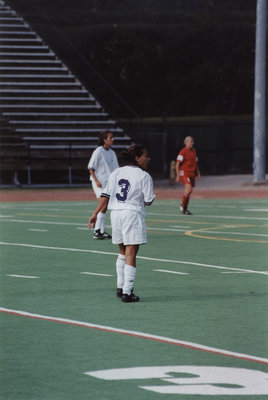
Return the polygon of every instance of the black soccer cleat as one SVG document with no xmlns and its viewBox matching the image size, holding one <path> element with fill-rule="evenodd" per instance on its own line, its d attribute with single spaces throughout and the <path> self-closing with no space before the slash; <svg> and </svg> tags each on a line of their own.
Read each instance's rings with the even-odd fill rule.
<svg viewBox="0 0 268 400">
<path fill-rule="evenodd" d="M 123 293 L 122 296 L 122 302 L 137 302 L 141 299 L 133 293 L 132 292 L 129 296 L 127 293 Z"/>
<path fill-rule="evenodd" d="M 104 232 L 102 233 L 103 239 L 110 239 L 113 237 L 111 235 L 106 232 Z"/>
<path fill-rule="evenodd" d="M 192 213 L 188 210 L 184 210 L 182 213 L 182 214 L 187 215 L 192 215 Z"/>
<path fill-rule="evenodd" d="M 122 298 L 123 290 L 122 288 L 117 288 L 116 295 L 118 298 Z"/>
<path fill-rule="evenodd" d="M 93 235 L 93 238 L 98 240 L 102 240 L 104 239 L 103 235 L 100 231 L 100 229 L 99 229 L 95 231 Z"/>
</svg>

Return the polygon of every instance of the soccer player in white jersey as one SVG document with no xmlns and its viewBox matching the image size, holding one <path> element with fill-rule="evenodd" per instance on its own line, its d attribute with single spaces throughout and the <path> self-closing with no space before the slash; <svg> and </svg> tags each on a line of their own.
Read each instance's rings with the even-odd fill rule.
<svg viewBox="0 0 268 400">
<path fill-rule="evenodd" d="M 111 148 L 114 139 L 113 134 L 109 131 L 104 131 L 99 134 L 98 142 L 98 146 L 93 152 L 88 164 L 88 168 L 90 175 L 90 179 L 92 183 L 92 187 L 97 199 L 100 197 L 102 191 L 105 187 L 107 183 L 110 174 L 114 169 L 118 168 L 118 162 L 116 154 Z M 107 207 L 104 206 L 100 211 L 96 222 L 95 229 L 93 236 L 94 239 L 110 239 L 111 237 L 106 231 L 106 213 Z"/>
<path fill-rule="evenodd" d="M 151 205 L 155 197 L 152 178 L 146 171 L 150 160 L 147 150 L 141 145 L 134 145 L 122 153 L 122 159 L 126 165 L 115 170 L 111 174 L 105 189 L 102 193 L 98 205 L 89 220 L 88 229 L 95 225 L 98 214 L 103 207 L 108 205 L 108 209 L 111 210 L 112 238 L 112 242 L 119 245 L 119 254 L 116 262 L 117 282 L 117 297 L 122 298 L 122 302 L 135 302 L 139 301 L 139 297 L 134 294 L 133 290 L 136 273 L 136 257 L 140 245 L 147 243 L 147 239 L 145 221 L 145 205 Z"/>
</svg>

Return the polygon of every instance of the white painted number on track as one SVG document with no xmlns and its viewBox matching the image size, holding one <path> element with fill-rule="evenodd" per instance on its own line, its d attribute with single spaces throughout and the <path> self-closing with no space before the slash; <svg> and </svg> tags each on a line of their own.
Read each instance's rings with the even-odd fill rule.
<svg viewBox="0 0 268 400">
<path fill-rule="evenodd" d="M 86 375 L 105 380 L 155 379 L 159 379 L 159 385 L 147 386 L 139 386 L 139 388 L 157 393 L 166 394 L 172 394 L 213 395 L 268 395 L 268 386 L 267 384 L 268 374 L 262 371 L 239 368 L 234 368 L 211 366 L 161 366 L 157 367 L 153 366 L 151 367 L 142 367 L 115 369 L 85 372 Z M 166 385 L 162 384 L 165 382 L 169 383 Z"/>
</svg>

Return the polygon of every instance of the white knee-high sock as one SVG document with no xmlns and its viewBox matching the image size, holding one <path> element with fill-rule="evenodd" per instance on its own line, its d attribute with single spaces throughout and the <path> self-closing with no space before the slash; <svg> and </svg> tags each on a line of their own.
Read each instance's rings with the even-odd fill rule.
<svg viewBox="0 0 268 400">
<path fill-rule="evenodd" d="M 106 224 L 106 213 L 99 212 L 101 213 L 97 214 L 100 215 L 100 229 L 101 233 L 104 233 L 105 232 Z"/>
<path fill-rule="evenodd" d="M 125 264 L 124 275 L 124 280 L 123 293 L 130 295 L 132 290 L 133 289 L 136 275 L 136 268 L 127 264 Z"/>
<path fill-rule="evenodd" d="M 117 288 L 123 288 L 124 282 L 124 270 L 126 258 L 124 255 L 120 254 L 119 253 L 116 263 L 117 283 Z"/>
<path fill-rule="evenodd" d="M 98 229 L 99 231 L 101 227 L 101 222 L 102 216 L 100 214 L 102 213 L 98 213 L 95 225 L 95 233 Z"/>
<path fill-rule="evenodd" d="M 105 230 L 106 214 L 101 212 L 99 212 L 97 216 L 97 218 L 95 226 L 95 231 L 100 230 L 100 231 L 102 234 Z"/>
</svg>

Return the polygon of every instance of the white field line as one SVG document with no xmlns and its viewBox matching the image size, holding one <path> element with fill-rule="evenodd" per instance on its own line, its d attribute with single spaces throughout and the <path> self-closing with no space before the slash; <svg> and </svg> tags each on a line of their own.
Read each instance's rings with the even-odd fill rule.
<svg viewBox="0 0 268 400">
<path fill-rule="evenodd" d="M 41 277 L 33 276 L 18 275 L 14 274 L 7 274 L 7 276 L 12 277 L 20 278 L 29 279 L 38 279 Z"/>
<path fill-rule="evenodd" d="M 268 220 L 268 218 L 255 217 L 251 217 L 235 216 L 227 216 L 209 215 L 203 215 L 195 214 L 196 217 L 207 218 L 214 218 L 225 219 L 229 219 L 234 220 L 232 219 L 251 220 L 261 220 L 265 221 Z"/>
<path fill-rule="evenodd" d="M 206 215 L 203 215 L 196 213 L 192 216 L 198 218 L 211 218 L 228 219 L 235 220 L 233 219 L 252 220 L 264 220 L 264 221 L 268 220 L 268 218 L 254 217 L 233 216 Z M 184 216 L 177 213 L 164 213 L 166 214 L 161 213 L 157 213 L 147 212 L 147 216 L 155 216 L 168 217 L 185 218 L 189 219 L 188 223 L 189 223 L 191 216 Z"/>
<path fill-rule="evenodd" d="M 221 266 L 206 264 L 188 261 L 175 260 L 155 258 L 141 256 L 137 256 L 137 258 L 149 261 L 159 262 L 163 263 L 167 263 L 191 265 L 201 267 L 220 269 L 223 269 L 231 271 L 239 271 L 251 273 L 255 274 L 268 275 L 268 271 L 262 271 L 246 269 Z M 118 253 L 108 252 L 95 250 L 85 249 L 66 248 L 60 247 L 45 246 L 32 244 L 16 243 L 4 242 L 0 242 L 0 245 L 13 246 L 31 248 L 36 248 L 48 250 L 65 251 L 85 253 L 90 253 L 106 255 L 111 255 L 118 256 Z"/>
<path fill-rule="evenodd" d="M 107 277 L 111 277 L 115 275 L 107 274 L 98 273 L 84 272 L 80 272 L 80 274 L 91 275 L 98 276 Z"/>
<path fill-rule="evenodd" d="M 41 229 L 29 228 L 29 231 L 38 232 L 48 232 L 48 230 L 46 229 Z"/>
<path fill-rule="evenodd" d="M 31 220 L 9 219 L 5 220 L 2 219 L 1 221 L 8 222 L 22 223 L 39 224 L 57 225 L 74 226 L 82 226 L 86 227 L 87 225 L 87 223 L 73 223 L 61 222 L 49 221 Z"/>
<path fill-rule="evenodd" d="M 225 271 L 219 272 L 222 274 L 245 274 L 248 272 L 237 272 L 233 271 L 229 272 Z"/>
<path fill-rule="evenodd" d="M 258 209 L 255 208 L 251 209 L 244 209 L 244 211 L 251 212 L 268 212 L 268 208 L 264 209 Z"/>
<path fill-rule="evenodd" d="M 188 275 L 189 273 L 180 272 L 167 270 L 159 269 L 154 269 L 154 271 L 158 272 L 162 272 L 172 274 L 184 275 Z"/>
<path fill-rule="evenodd" d="M 175 232 L 185 232 L 189 229 L 182 229 L 166 228 L 152 228 L 149 224 L 147 227 L 147 231 L 160 231 Z"/>
<path fill-rule="evenodd" d="M 213 233 L 220 234 L 225 234 L 234 235 L 251 236 L 268 237 L 268 234 L 258 234 L 238 232 L 234 232 L 220 231 L 213 231 L 203 230 L 205 231 L 200 230 L 197 232 L 210 233 L 215 234 Z"/>
<path fill-rule="evenodd" d="M 191 227 L 189 226 L 177 225 L 173 225 L 175 226 L 169 226 L 172 228 L 180 228 L 187 229 L 191 229 Z"/>
<path fill-rule="evenodd" d="M 15 310 L 2 307 L 0 307 L 0 312 L 11 314 L 19 316 L 48 321 L 53 322 L 66 324 L 95 329 L 108 332 L 121 334 L 140 338 L 175 345 L 192 349 L 221 355 L 245 360 L 268 365 L 268 359 L 241 353 L 234 352 L 213 347 L 201 345 L 201 344 L 155 335 L 137 331 L 128 330 L 90 323 L 82 321 L 68 319 L 49 316 L 38 314 L 31 313 L 19 310 Z"/>
</svg>

